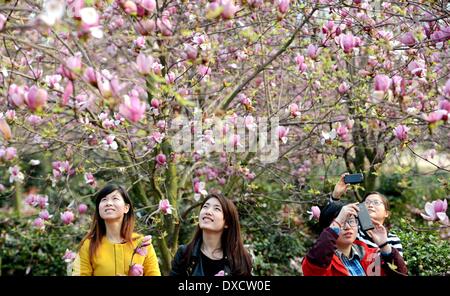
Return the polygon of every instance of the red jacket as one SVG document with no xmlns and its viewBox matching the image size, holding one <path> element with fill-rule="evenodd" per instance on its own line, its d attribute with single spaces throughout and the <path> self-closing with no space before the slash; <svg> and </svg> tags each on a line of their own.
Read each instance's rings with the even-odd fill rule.
<svg viewBox="0 0 450 296">
<path fill-rule="evenodd" d="M 339 236 L 329 227 L 324 229 L 315 244 L 305 257 L 302 263 L 302 269 L 305 276 L 349 276 L 349 272 L 335 252 L 336 248 L 336 240 Z M 364 243 L 356 239 L 354 244 L 362 253 L 361 265 L 367 275 L 394 275 L 400 273 L 406 275 L 407 271 L 406 266 L 403 259 L 395 248 L 392 248 L 392 253 L 386 256 L 379 256 L 379 249 L 374 248 L 370 248 Z M 387 264 L 389 262 L 397 266 L 397 270 L 393 272 Z"/>
</svg>

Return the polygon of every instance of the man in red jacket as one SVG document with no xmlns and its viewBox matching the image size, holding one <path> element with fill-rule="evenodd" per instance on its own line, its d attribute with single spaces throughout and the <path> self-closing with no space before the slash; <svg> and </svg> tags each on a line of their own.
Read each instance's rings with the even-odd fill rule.
<svg viewBox="0 0 450 296">
<path fill-rule="evenodd" d="M 323 230 L 316 242 L 305 257 L 302 263 L 303 272 L 305 276 L 355 276 L 378 275 L 407 275 L 407 269 L 404 261 L 396 249 L 391 247 L 387 242 L 387 233 L 383 225 L 375 225 L 375 229 L 368 231 L 374 241 L 379 247 L 378 249 L 370 248 L 364 243 L 356 239 L 358 231 L 358 220 L 357 218 L 359 209 L 356 203 L 344 205 L 340 202 L 328 203 L 322 210 L 319 221 Z M 389 266 L 396 266 L 395 270 Z"/>
</svg>

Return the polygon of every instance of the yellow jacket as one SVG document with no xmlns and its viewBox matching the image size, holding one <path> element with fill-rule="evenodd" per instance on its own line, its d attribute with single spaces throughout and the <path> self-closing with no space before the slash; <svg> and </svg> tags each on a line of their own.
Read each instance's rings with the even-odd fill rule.
<svg viewBox="0 0 450 296">
<path fill-rule="evenodd" d="M 128 272 L 132 255 L 135 248 L 142 240 L 143 236 L 135 233 L 133 233 L 133 240 L 131 243 L 117 244 L 112 243 L 104 236 L 92 262 L 90 262 L 89 253 L 90 239 L 85 240 L 79 251 L 73 264 L 72 275 L 77 276 L 105 276 L 128 275 Z M 159 276 L 161 275 L 155 251 L 151 243 L 149 246 L 145 247 L 147 250 L 147 255 L 143 256 L 137 253 L 134 255 L 132 263 L 141 264 L 144 268 L 144 276 Z"/>
</svg>

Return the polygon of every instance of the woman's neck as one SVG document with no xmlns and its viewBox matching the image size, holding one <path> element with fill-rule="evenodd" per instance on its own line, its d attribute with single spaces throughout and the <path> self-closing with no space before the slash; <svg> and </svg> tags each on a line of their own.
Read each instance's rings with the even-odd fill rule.
<svg viewBox="0 0 450 296">
<path fill-rule="evenodd" d="M 204 255 L 212 255 L 215 253 L 217 254 L 218 250 L 222 251 L 221 240 L 221 238 L 222 232 L 211 232 L 203 231 L 202 238 L 203 238 L 202 245 L 202 250 L 206 251 L 208 253 Z M 222 253 L 224 252 L 219 252 Z"/>
<path fill-rule="evenodd" d="M 115 243 L 121 243 L 123 242 L 123 238 L 121 235 L 121 233 L 122 221 L 105 221 L 106 231 L 106 236 L 110 242 Z"/>
</svg>

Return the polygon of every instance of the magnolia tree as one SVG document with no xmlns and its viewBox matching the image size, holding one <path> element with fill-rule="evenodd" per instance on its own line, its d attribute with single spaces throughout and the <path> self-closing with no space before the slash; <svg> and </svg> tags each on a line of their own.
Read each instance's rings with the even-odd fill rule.
<svg viewBox="0 0 450 296">
<path fill-rule="evenodd" d="M 305 184 L 312 168 L 321 167 L 327 177 L 327 170 L 335 160 L 342 160 L 349 172 L 365 172 L 365 190 L 372 190 L 381 165 L 390 154 L 405 151 L 434 165 L 437 170 L 450 171 L 445 166 L 433 161 L 429 152 L 444 156 L 450 145 L 448 118 L 450 110 L 449 47 L 450 31 L 447 1 L 359 1 L 219 0 L 215 1 L 107 0 L 57 0 L 37 1 L 13 0 L 0 3 L 0 106 L 2 190 L 16 197 L 15 207 L 18 213 L 23 202 L 42 210 L 32 225 L 44 230 L 46 223 L 72 224 L 76 211 L 85 212 L 84 198 L 70 194 L 78 184 L 69 182 L 75 178 L 84 178 L 86 186 L 98 190 L 97 181 L 120 180 L 127 184 L 136 203 L 153 229 L 154 241 L 160 251 L 163 271 L 167 272 L 179 242 L 180 226 L 208 192 L 219 191 L 238 200 L 246 185 L 263 176 L 276 182 Z M 51 167 L 37 176 L 30 176 L 30 169 L 51 162 Z M 45 194 L 46 187 L 64 189 L 58 196 L 48 198 Z M 297 188 L 287 187 L 287 192 L 304 198 Z M 31 181 L 41 182 L 36 190 L 26 185 Z M 49 212 L 48 203 L 58 205 L 54 213 Z"/>
</svg>

